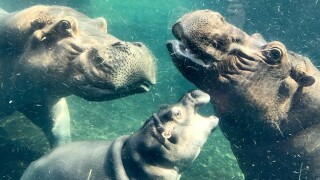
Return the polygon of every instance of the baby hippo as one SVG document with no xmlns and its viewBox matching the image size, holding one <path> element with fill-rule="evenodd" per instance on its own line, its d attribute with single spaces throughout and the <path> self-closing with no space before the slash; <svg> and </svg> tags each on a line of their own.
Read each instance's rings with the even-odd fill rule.
<svg viewBox="0 0 320 180">
<path fill-rule="evenodd" d="M 204 144 L 213 130 L 218 125 L 218 118 L 214 116 L 204 117 L 197 113 L 197 108 L 211 101 L 209 95 L 199 90 L 195 90 L 186 94 L 175 104 L 161 106 L 158 114 L 153 114 L 138 131 L 129 136 L 122 136 L 111 142 L 107 141 L 93 142 L 75 142 L 58 147 L 48 154 L 31 164 L 27 169 L 22 177 L 22 180 L 50 179 L 54 180 L 81 179 L 99 180 L 104 179 L 120 180 L 137 179 L 179 179 L 183 171 L 195 160 Z"/>
</svg>

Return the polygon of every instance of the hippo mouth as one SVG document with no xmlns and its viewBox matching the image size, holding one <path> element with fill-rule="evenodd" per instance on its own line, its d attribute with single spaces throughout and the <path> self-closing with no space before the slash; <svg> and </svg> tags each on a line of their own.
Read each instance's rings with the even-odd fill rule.
<svg viewBox="0 0 320 180">
<path fill-rule="evenodd" d="M 260 46 L 253 44 L 249 46 L 244 46 L 238 43 L 223 42 L 224 46 L 220 45 L 213 45 L 208 47 L 208 52 L 205 52 L 204 48 L 193 48 L 187 43 L 185 38 L 181 37 L 177 37 L 178 40 L 169 40 L 166 45 L 171 57 L 173 63 L 186 79 L 195 84 L 199 89 L 206 90 L 209 88 L 205 85 L 211 84 L 211 86 L 216 82 L 224 84 L 230 81 L 235 81 L 234 76 L 241 74 L 247 74 L 256 72 L 259 67 L 266 59 L 260 51 Z"/>
<path fill-rule="evenodd" d="M 201 56 L 200 57 L 199 53 L 195 53 L 184 41 L 174 40 L 169 40 L 166 45 L 167 45 L 167 49 L 168 49 L 170 53 L 173 58 L 174 62 L 177 61 L 184 61 L 184 64 L 187 66 L 197 68 L 204 68 L 206 69 L 210 67 L 213 61 L 203 57 L 205 55 Z"/>
<path fill-rule="evenodd" d="M 198 113 L 198 108 L 204 106 L 210 102 L 210 96 L 207 94 L 199 90 L 195 90 L 188 93 L 179 100 L 177 104 L 165 106 L 161 108 L 158 114 L 154 113 L 148 121 L 144 124 L 142 128 L 151 126 L 152 135 L 154 139 L 158 141 L 158 143 L 164 145 L 162 146 L 168 150 L 171 150 L 166 143 L 166 140 L 173 144 L 178 144 L 177 140 L 179 135 L 173 129 L 178 129 L 178 125 L 185 129 L 188 126 L 192 126 L 192 123 L 187 121 L 195 121 L 193 120 L 178 120 L 174 117 L 169 118 L 169 121 L 167 118 L 172 115 L 177 113 L 176 107 L 181 106 L 180 104 L 189 106 L 193 106 L 187 111 L 193 111 L 192 115 Z M 210 122 L 206 128 L 210 129 L 211 132 L 213 132 L 218 124 L 219 119 L 213 115 L 208 117 L 203 117 L 202 121 L 206 121 Z M 201 149 L 202 145 L 198 145 L 199 149 Z"/>
<path fill-rule="evenodd" d="M 105 87 L 105 88 L 91 84 L 82 85 L 77 87 L 76 90 L 78 93 L 76 94 L 85 99 L 93 101 L 100 101 L 111 100 L 120 98 L 135 94 L 143 93 L 148 92 L 153 84 L 150 82 L 144 81 L 129 86 L 125 88 L 117 89 L 112 89 Z"/>
<path fill-rule="evenodd" d="M 205 57 L 206 55 L 202 53 L 197 53 L 193 50 L 185 43 L 183 41 L 175 40 L 169 40 L 166 45 L 171 57 L 173 63 L 185 78 L 191 82 L 195 83 L 199 81 L 199 78 L 202 79 L 209 76 L 214 73 L 215 67 L 217 62 L 213 59 L 209 59 Z M 200 89 L 202 88 L 198 86 Z"/>
</svg>

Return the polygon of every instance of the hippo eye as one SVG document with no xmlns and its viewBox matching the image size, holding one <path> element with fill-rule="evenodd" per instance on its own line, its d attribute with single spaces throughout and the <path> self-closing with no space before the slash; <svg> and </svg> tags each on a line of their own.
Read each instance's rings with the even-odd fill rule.
<svg viewBox="0 0 320 180">
<path fill-rule="evenodd" d="M 181 111 L 178 111 L 174 113 L 173 116 L 178 119 L 181 119 L 182 118 L 182 114 Z"/>
<path fill-rule="evenodd" d="M 278 48 L 274 48 L 270 49 L 270 57 L 274 59 L 281 59 L 282 57 L 282 51 Z"/>
<path fill-rule="evenodd" d="M 182 113 L 180 109 L 181 108 L 175 107 L 174 107 L 171 112 L 172 114 L 172 118 L 176 120 L 180 120 L 182 117 Z"/>
<path fill-rule="evenodd" d="M 58 28 L 59 32 L 66 33 L 71 33 L 71 26 L 70 22 L 66 20 L 63 20 L 59 23 Z"/>
<path fill-rule="evenodd" d="M 270 56 L 268 57 L 272 59 L 274 63 L 276 63 L 280 62 L 280 61 L 282 58 L 282 52 L 279 48 L 275 47 L 270 49 L 268 55 Z"/>
</svg>

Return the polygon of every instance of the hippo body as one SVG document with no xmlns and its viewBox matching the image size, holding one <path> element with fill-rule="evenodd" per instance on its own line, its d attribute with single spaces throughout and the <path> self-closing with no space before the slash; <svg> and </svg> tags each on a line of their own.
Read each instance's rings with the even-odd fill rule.
<svg viewBox="0 0 320 180">
<path fill-rule="evenodd" d="M 250 36 L 241 30 L 226 22 L 220 14 L 209 10 L 201 10 L 184 15 L 173 27 L 173 33 L 177 39 L 168 42 L 167 46 L 175 65 L 186 78 L 198 87 L 212 96 L 211 100 L 221 120 L 219 124 L 224 134 L 231 144 L 232 150 L 238 161 L 240 167 L 247 179 L 313 179 L 320 178 L 320 128 L 320 96 L 319 92 L 320 86 L 320 73 L 308 58 L 293 52 L 287 51 L 285 46 L 279 41 L 266 42 L 260 34 L 254 34 Z"/>
<path fill-rule="evenodd" d="M 207 117 L 203 117 L 197 113 L 198 107 L 211 101 L 209 95 L 198 90 L 195 90 L 184 95 L 176 104 L 170 105 L 164 105 L 160 108 L 159 112 L 146 121 L 142 127 L 136 132 L 129 136 L 121 136 L 112 142 L 108 141 L 92 142 L 75 142 L 58 147 L 48 154 L 31 164 L 27 169 L 20 180 L 54 179 L 59 179 L 63 180 L 68 179 L 88 179 L 92 180 L 111 179 L 117 180 L 134 179 L 179 179 L 182 171 L 184 171 L 198 155 L 203 145 L 206 141 L 211 133 L 218 123 L 218 118 L 213 116 Z"/>
<path fill-rule="evenodd" d="M 0 86 L 0 118 L 10 115 L 15 111 L 20 111 L 34 123 L 42 129 L 48 138 L 52 147 L 70 141 L 70 119 L 67 104 L 64 97 L 72 94 L 91 101 L 102 101 L 114 99 L 137 93 L 146 92 L 155 81 L 155 65 L 153 56 L 141 42 L 123 42 L 107 33 L 107 24 L 105 19 L 101 18 L 92 19 L 70 8 L 61 6 L 44 6 L 40 5 L 12 13 L 8 13 L 2 10 L 0 12 Z"/>
</svg>

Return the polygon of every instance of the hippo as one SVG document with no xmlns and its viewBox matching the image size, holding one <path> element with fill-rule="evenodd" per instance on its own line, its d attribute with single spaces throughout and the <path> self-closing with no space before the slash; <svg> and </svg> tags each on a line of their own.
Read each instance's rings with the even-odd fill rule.
<svg viewBox="0 0 320 180">
<path fill-rule="evenodd" d="M 131 135 L 120 136 L 116 140 L 112 141 L 74 142 L 60 146 L 54 149 L 48 154 L 33 162 L 24 173 L 21 180 L 26 180 L 49 179 L 47 180 L 83 179 L 97 180 L 106 179 L 120 180 L 133 179 L 162 179 L 166 180 L 179 179 L 183 171 L 195 160 L 204 144 L 217 125 L 219 120 L 216 116 L 204 117 L 197 113 L 197 109 L 203 105 L 209 103 L 210 99 L 209 95 L 199 90 L 194 90 L 185 94 L 177 103 L 170 105 L 162 105 L 158 113 L 154 113 L 143 125 L 140 129 Z"/>
<path fill-rule="evenodd" d="M 246 179 L 313 179 L 320 178 L 320 96 L 319 92 L 320 86 L 320 74 L 309 58 L 287 50 L 285 45 L 278 41 L 267 42 L 261 35 L 257 33 L 250 36 L 238 28 L 228 23 L 219 13 L 208 10 L 199 10 L 184 15 L 171 27 L 176 40 L 167 41 L 167 47 L 171 55 L 173 62 L 185 78 L 202 90 L 212 96 L 211 101 L 220 120 L 219 124 L 224 135 L 230 142 L 232 150 Z"/>
<path fill-rule="evenodd" d="M 17 12 L 9 13 L 3 10 L 0 11 L 0 85 L 0 119 L 17 111 L 21 112 L 35 124 L 41 128 L 47 137 L 51 146 L 54 147 L 70 141 L 70 118 L 65 96 L 75 95 L 90 101 L 104 101 L 116 99 L 137 93 L 147 92 L 156 81 L 154 57 L 145 45 L 139 42 L 124 42 L 107 33 L 107 21 L 103 18 L 92 19 L 71 8 L 62 6 L 50 6 L 38 5 Z"/>
</svg>

